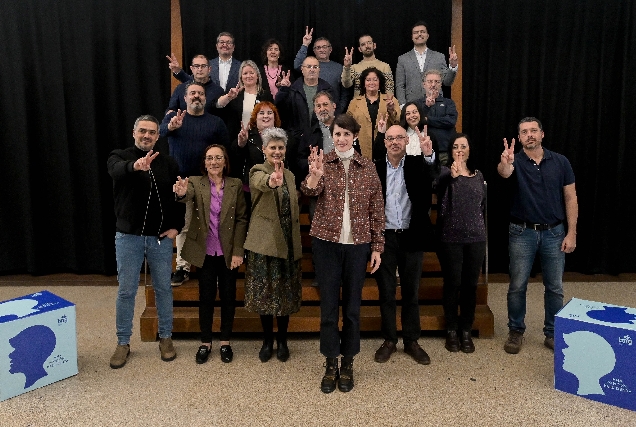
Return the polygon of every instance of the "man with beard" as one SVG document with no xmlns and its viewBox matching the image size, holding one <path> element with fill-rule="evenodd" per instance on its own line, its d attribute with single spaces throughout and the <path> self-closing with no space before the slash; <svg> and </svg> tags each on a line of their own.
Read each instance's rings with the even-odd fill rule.
<svg viewBox="0 0 636 427">
<path fill-rule="evenodd" d="M 512 202 L 510 213 L 509 233 L 510 281 L 507 297 L 509 335 L 503 349 L 508 353 L 515 354 L 521 350 L 525 328 L 526 296 L 528 281 L 536 254 L 540 254 L 542 275 L 545 288 L 544 299 L 545 318 L 543 331 L 545 336 L 544 345 L 554 351 L 554 318 L 563 305 L 563 292 L 562 279 L 565 261 L 565 254 L 573 252 L 576 246 L 576 232 L 578 208 L 574 174 L 571 165 L 565 156 L 543 148 L 542 143 L 544 135 L 541 122 L 533 117 L 526 117 L 518 123 L 518 137 L 523 149 L 514 154 L 515 139 L 509 147 L 504 137 L 504 150 L 497 168 L 499 174 L 504 178 L 512 178 Z M 567 234 L 564 222 L 567 221 Z"/>
<path fill-rule="evenodd" d="M 426 23 L 421 20 L 412 26 L 411 33 L 414 49 L 400 56 L 398 60 L 396 71 L 396 96 L 401 106 L 408 102 L 411 102 L 424 97 L 425 95 L 422 85 L 422 79 L 424 72 L 430 69 L 435 69 L 441 72 L 443 85 L 449 86 L 454 82 L 458 69 L 458 57 L 455 51 L 454 47 L 449 48 L 449 63 L 450 67 L 447 67 L 445 58 L 443 54 L 432 50 L 427 47 L 427 43 L 429 36 Z"/>
<path fill-rule="evenodd" d="M 349 52 L 345 47 L 344 65 L 341 78 L 342 85 L 346 88 L 354 87 L 354 97 L 360 95 L 360 76 L 363 71 L 371 67 L 375 67 L 383 73 L 386 81 L 386 94 L 394 94 L 394 84 L 393 75 L 390 66 L 386 63 L 376 59 L 375 54 L 376 46 L 371 36 L 364 34 L 359 39 L 359 45 L 358 49 L 363 55 L 362 61 L 356 64 L 352 65 L 353 55 L 353 47 Z"/>
<path fill-rule="evenodd" d="M 160 136 L 167 136 L 170 153 L 178 163 L 180 175 L 183 179 L 192 175 L 200 175 L 200 166 L 201 158 L 206 147 L 212 144 L 221 144 L 228 148 L 230 143 L 227 128 L 221 119 L 206 112 L 204 108 L 206 101 L 205 86 L 197 82 L 188 82 L 185 87 L 185 94 L 184 99 L 187 109 L 170 112 L 165 116 L 160 127 Z M 185 236 L 190 223 L 193 202 L 186 202 L 185 224 L 182 231 L 176 238 L 177 248 L 176 271 L 172 277 L 172 286 L 177 286 L 189 279 L 190 265 L 181 256 L 181 250 L 185 241 Z"/>
<path fill-rule="evenodd" d="M 144 256 L 148 260 L 156 301 L 160 342 L 159 346 L 162 360 L 171 361 L 177 356 L 171 338 L 173 318 L 173 304 L 170 277 L 172 261 L 172 242 L 184 224 L 183 204 L 176 202 L 172 187 L 180 171 L 176 162 L 171 156 L 152 151 L 159 137 L 159 122 L 154 116 L 144 115 L 136 119 L 133 130 L 134 147 L 114 150 L 110 153 L 107 164 L 108 171 L 113 180 L 114 207 L 116 216 L 115 244 L 119 287 L 116 305 L 117 348 L 110 360 L 111 368 L 116 369 L 125 366 L 129 354 L 136 294 L 139 286 L 139 275 Z"/>
<path fill-rule="evenodd" d="M 176 87 L 170 99 L 166 114 L 180 110 L 187 110 L 186 100 L 185 102 L 186 87 L 189 82 L 193 81 L 200 84 L 204 88 L 206 101 L 205 106 L 205 110 L 210 113 L 214 114 L 217 99 L 224 94 L 224 90 L 210 78 L 210 67 L 207 59 L 205 55 L 200 54 L 195 56 L 192 61 L 191 69 L 193 73 L 193 80 L 186 79 L 185 82 Z"/>
</svg>

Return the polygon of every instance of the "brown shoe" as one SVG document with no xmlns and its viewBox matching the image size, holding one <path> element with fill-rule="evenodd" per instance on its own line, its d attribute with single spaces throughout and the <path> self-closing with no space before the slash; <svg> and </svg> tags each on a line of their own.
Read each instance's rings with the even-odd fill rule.
<svg viewBox="0 0 636 427">
<path fill-rule="evenodd" d="M 161 359 L 164 361 L 171 361 L 175 359 L 177 354 L 175 349 L 171 338 L 160 338 L 159 347 L 161 355 Z"/>
<path fill-rule="evenodd" d="M 430 359 L 428 355 L 420 346 L 416 340 L 405 345 L 404 349 L 405 353 L 409 354 L 417 363 L 421 364 L 426 365 L 430 364 Z"/>
<path fill-rule="evenodd" d="M 124 366 L 130 353 L 130 347 L 127 343 L 126 345 L 117 345 L 116 349 L 114 353 L 110 359 L 110 367 L 113 369 L 118 369 Z"/>
<path fill-rule="evenodd" d="M 391 341 L 385 340 L 384 342 L 378 349 L 375 353 L 375 357 L 374 358 L 376 362 L 380 363 L 384 363 L 388 361 L 393 353 L 396 351 L 396 344 Z"/>
<path fill-rule="evenodd" d="M 475 347 L 473 342 L 472 340 L 471 331 L 463 331 L 461 332 L 460 341 L 460 348 L 462 352 L 467 353 L 471 353 L 475 351 Z"/>
<path fill-rule="evenodd" d="M 554 337 L 548 337 L 546 336 L 544 343 L 545 347 L 546 347 L 554 351 Z"/>
<path fill-rule="evenodd" d="M 505 351 L 510 354 L 515 354 L 519 353 L 523 343 L 523 332 L 516 331 L 511 329 L 509 332 L 508 338 L 504 346 Z"/>
</svg>

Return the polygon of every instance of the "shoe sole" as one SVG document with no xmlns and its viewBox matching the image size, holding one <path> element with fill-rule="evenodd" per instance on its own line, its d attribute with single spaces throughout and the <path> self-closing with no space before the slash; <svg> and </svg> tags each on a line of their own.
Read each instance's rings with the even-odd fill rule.
<svg viewBox="0 0 636 427">
<path fill-rule="evenodd" d="M 169 362 L 175 360 L 177 356 L 176 354 L 173 356 L 169 357 L 165 357 L 161 356 L 161 360 L 165 362 Z"/>
<path fill-rule="evenodd" d="M 510 348 L 504 347 L 505 352 L 509 354 L 517 354 L 519 353 L 521 348 Z"/>
</svg>

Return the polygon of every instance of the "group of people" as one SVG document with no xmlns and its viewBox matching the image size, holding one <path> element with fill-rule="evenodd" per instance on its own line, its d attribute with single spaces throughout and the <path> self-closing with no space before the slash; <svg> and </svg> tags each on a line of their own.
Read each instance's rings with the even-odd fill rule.
<svg viewBox="0 0 636 427">
<path fill-rule="evenodd" d="M 157 304 L 161 358 L 167 362 L 177 357 L 172 340 L 172 288 L 188 279 L 190 264 L 197 267 L 199 284 L 201 344 L 195 356 L 196 363 L 206 363 L 212 350 L 212 318 L 217 289 L 221 300 L 220 360 L 231 363 L 233 356 L 230 340 L 236 304 L 236 271 L 245 262 L 245 308 L 260 315 L 264 341 L 257 357 L 265 363 L 273 356 L 276 337 L 276 358 L 285 363 L 290 356 L 287 340 L 289 316 L 299 311 L 302 304 L 299 193 L 309 196 L 313 261 L 320 294 L 320 350 L 326 361 L 320 388 L 324 393 L 354 388 L 353 360 L 360 350 L 360 304 L 368 265 L 378 284 L 384 341 L 375 353 L 375 362 L 385 363 L 397 349 L 396 296 L 399 275 L 402 303 L 401 314 L 403 350 L 420 364 L 430 364 L 430 357 L 418 343 L 420 334 L 419 289 L 424 249 L 435 241 L 444 279 L 443 296 L 447 332 L 445 346 L 449 352 L 475 352 L 471 332 L 475 316 L 477 284 L 486 252 L 485 181 L 470 157 L 475 148 L 467 135 L 455 132 L 457 111 L 452 100 L 442 97 L 441 84 L 451 84 L 458 67 L 455 51 L 449 48 L 449 67 L 443 54 L 428 49 L 426 23 L 418 22 L 411 28 L 414 50 L 400 57 L 394 81 L 390 66 L 374 58 L 375 45 L 370 35 L 359 37 L 362 62 L 352 65 L 352 50 L 346 52 L 344 66 L 330 61 L 331 46 L 324 36 L 314 42 L 315 57 L 306 55 L 314 32 L 308 28 L 293 65 L 301 69 L 302 77 L 292 82 L 292 71 L 282 66 L 282 48 L 276 40 L 268 40 L 262 49 L 262 65 L 233 59 L 234 37 L 225 31 L 216 38 L 219 57 L 209 61 L 203 54 L 193 57 L 190 76 L 182 71 L 175 56 L 168 56 L 172 72 L 184 82 L 176 88 L 162 122 L 147 114 L 138 118 L 133 127 L 134 147 L 111 152 L 107 165 L 114 182 L 115 211 L 117 218 L 115 242 L 119 285 L 116 310 L 118 344 L 109 364 L 119 369 L 127 363 L 139 269 L 145 255 L 148 260 Z M 540 253 L 546 285 L 545 345 L 553 348 L 554 316 L 564 301 L 561 280 L 565 254 L 576 246 L 577 205 L 573 170 L 565 157 L 542 148 L 543 130 L 539 119 L 529 117 L 519 122 L 519 139 L 524 149 L 514 155 L 514 140 L 505 146 L 498 169 L 500 176 L 514 179 L 510 232 L 509 336 L 504 349 L 511 354 L 520 351 L 525 325 L 525 291 L 536 251 Z M 170 155 L 152 151 L 159 135 L 168 137 Z M 433 192 L 438 198 L 437 227 L 432 227 L 429 215 Z M 177 271 L 171 273 L 172 239 L 177 239 Z M 354 88 L 356 94 L 346 108 L 348 88 Z M 340 305 L 342 309 L 342 330 L 338 329 Z"/>
</svg>

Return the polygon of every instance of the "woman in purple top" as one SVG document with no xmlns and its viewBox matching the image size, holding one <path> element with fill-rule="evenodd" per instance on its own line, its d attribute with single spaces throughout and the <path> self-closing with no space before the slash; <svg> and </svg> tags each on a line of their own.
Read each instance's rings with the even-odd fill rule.
<svg viewBox="0 0 636 427">
<path fill-rule="evenodd" d="M 486 195 L 483 175 L 473 167 L 470 159 L 471 145 L 467 135 L 459 133 L 452 142 L 448 166 L 442 166 L 437 182 L 438 208 L 437 226 L 440 238 L 438 253 L 443 275 L 443 301 L 447 332 L 445 348 L 451 352 L 461 351 L 467 353 L 474 352 L 475 347 L 471 337 L 471 331 L 475 316 L 477 284 L 485 256 L 486 246 L 486 231 L 484 214 Z M 458 316 L 458 304 L 461 311 Z"/>
<path fill-rule="evenodd" d="M 194 201 L 193 215 L 182 251 L 182 257 L 199 268 L 199 320 L 202 344 L 196 354 L 196 363 L 201 364 L 206 362 L 211 351 L 213 310 L 217 289 L 217 281 L 221 303 L 220 352 L 222 361 L 228 363 L 232 361 L 233 355 L 229 340 L 231 335 L 235 311 L 237 269 L 243 262 L 244 252 L 243 248 L 247 231 L 247 213 L 241 179 L 229 177 L 229 160 L 225 146 L 214 144 L 207 147 L 202 158 L 201 169 L 202 176 L 192 176 L 183 180 L 179 177 L 173 188 L 180 202 Z"/>
</svg>

